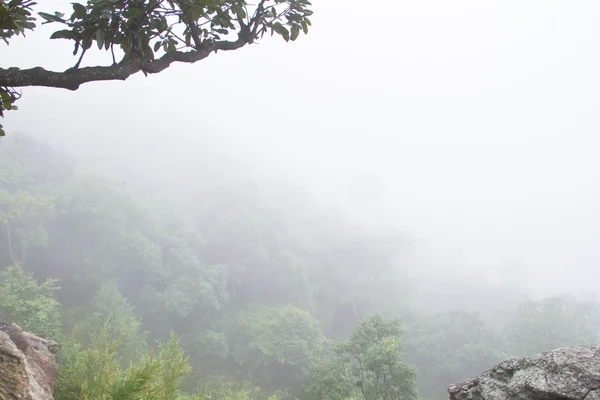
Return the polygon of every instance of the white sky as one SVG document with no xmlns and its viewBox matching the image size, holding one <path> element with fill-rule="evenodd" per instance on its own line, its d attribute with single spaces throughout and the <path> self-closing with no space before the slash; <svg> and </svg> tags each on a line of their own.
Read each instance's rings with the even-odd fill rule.
<svg viewBox="0 0 600 400">
<path fill-rule="evenodd" d="M 25 88 L 19 112 L 9 113 L 4 125 L 10 130 L 41 134 L 58 145 L 88 148 L 89 153 L 128 155 L 136 162 L 145 162 L 148 169 L 187 170 L 176 164 L 198 165 L 198 152 L 207 147 L 245 163 L 256 177 L 275 173 L 310 189 L 320 201 L 340 208 L 365 221 L 390 223 L 424 237 L 443 254 L 451 254 L 480 275 L 489 274 L 506 259 L 515 259 L 532 272 L 522 275 L 534 285 L 557 289 L 595 289 L 600 275 L 600 164 L 599 152 L 600 66 L 600 2 L 591 0 L 437 0 L 405 1 L 314 0 L 313 30 L 294 44 L 271 40 L 231 53 L 221 53 L 195 65 L 179 65 L 149 78 L 138 75 L 125 82 L 86 84 L 77 92 L 35 88 Z M 27 40 L 14 40 L 0 61 L 0 66 L 35 66 L 62 69 L 75 64 L 70 44 L 47 40 L 48 30 L 41 30 Z M 39 0 L 43 7 L 53 8 L 70 2 Z"/>
</svg>

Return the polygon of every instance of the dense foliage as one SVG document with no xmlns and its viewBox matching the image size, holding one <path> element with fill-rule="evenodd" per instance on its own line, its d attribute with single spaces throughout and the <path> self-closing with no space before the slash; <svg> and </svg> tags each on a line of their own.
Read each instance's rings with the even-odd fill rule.
<svg viewBox="0 0 600 400">
<path fill-rule="evenodd" d="M 403 361 L 400 320 L 385 321 L 379 316 L 372 316 L 360 322 L 355 331 L 348 340 L 333 344 L 329 354 L 321 355 L 318 360 L 312 362 L 309 369 L 310 384 L 308 391 L 314 398 L 328 400 L 339 400 L 343 399 L 361 397 L 365 400 L 417 399 L 416 382 L 416 371 Z"/>
<path fill-rule="evenodd" d="M 72 339 L 63 343 L 61 369 L 54 395 L 55 399 L 96 399 L 100 400 L 133 399 L 156 400 L 185 400 L 190 397 L 180 391 L 180 383 L 187 375 L 190 368 L 187 356 L 183 353 L 177 336 L 172 334 L 167 342 L 160 345 L 156 353 L 150 351 L 124 366 L 123 359 L 119 352 L 127 335 L 113 336 L 110 331 L 110 324 L 108 321 L 100 330 L 91 336 L 92 343 L 85 347 Z"/>
<path fill-rule="evenodd" d="M 175 62 L 195 63 L 220 50 L 225 51 L 235 50 L 257 41 L 267 33 L 280 35 L 287 41 L 296 40 L 302 32 L 307 33 L 310 25 L 311 3 L 307 0 L 260 0 L 254 3 L 243 0 L 89 0 L 83 3 L 73 2 L 70 16 L 58 11 L 38 12 L 44 24 L 49 23 L 58 24 L 62 27 L 51 35 L 50 39 L 71 40 L 74 45 L 73 55 L 79 55 L 75 66 L 63 72 L 48 71 L 40 67 L 22 70 L 18 68 L 0 69 L 0 118 L 5 110 L 15 109 L 14 103 L 21 95 L 15 88 L 27 86 L 42 86 L 77 90 L 81 84 L 96 81 L 123 80 L 140 71 L 147 75 L 161 72 Z M 0 37 L 7 45 L 13 36 L 24 35 L 26 31 L 35 29 L 37 23 L 34 12 L 37 3 L 31 0 L 0 0 Z M 112 66 L 80 67 L 86 52 L 93 48 L 94 43 L 98 50 L 109 52 Z M 0 124 L 0 137 L 4 134 Z"/>
<path fill-rule="evenodd" d="M 504 359 L 573 344 L 599 344 L 600 304 L 596 299 L 563 297 L 523 302 L 517 308 L 505 307 L 505 315 L 485 315 L 471 310 L 431 313 L 406 307 L 420 301 L 406 286 L 406 268 L 398 256 L 408 252 L 411 237 L 392 230 L 357 227 L 323 213 L 309 204 L 291 204 L 271 199 L 254 186 L 214 188 L 176 208 L 159 207 L 150 199 L 142 199 L 124 184 L 83 172 L 75 161 L 30 137 L 16 136 L 0 141 L 0 313 L 29 330 L 52 337 L 61 343 L 61 371 L 56 399 L 109 399 L 108 393 L 146 393 L 146 398 L 185 398 L 193 393 L 212 398 L 261 399 L 289 398 L 340 399 L 445 398 L 446 386 L 481 372 Z"/>
</svg>

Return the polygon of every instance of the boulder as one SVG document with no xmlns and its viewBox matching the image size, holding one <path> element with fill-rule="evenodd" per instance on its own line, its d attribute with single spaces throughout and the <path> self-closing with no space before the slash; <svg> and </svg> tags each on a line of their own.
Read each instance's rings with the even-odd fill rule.
<svg viewBox="0 0 600 400">
<path fill-rule="evenodd" d="M 51 400 L 58 372 L 58 366 L 55 360 L 55 356 L 58 346 L 54 341 L 33 334 L 25 331 L 18 325 L 0 321 L 0 400 Z"/>
<path fill-rule="evenodd" d="M 568 347 L 547 352 L 523 359 L 505 361 L 475 378 L 449 387 L 450 400 L 477 400 L 481 399 L 492 400 L 524 399 L 535 400 L 600 400 L 600 348 L 592 347 Z"/>
</svg>

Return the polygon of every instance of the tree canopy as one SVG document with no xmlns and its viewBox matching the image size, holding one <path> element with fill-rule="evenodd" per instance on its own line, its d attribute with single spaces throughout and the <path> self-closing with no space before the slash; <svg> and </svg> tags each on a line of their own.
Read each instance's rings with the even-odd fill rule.
<svg viewBox="0 0 600 400">
<path fill-rule="evenodd" d="M 452 297 L 406 289 L 413 282 L 403 254 L 410 251 L 411 236 L 397 231 L 358 226 L 328 215 L 306 198 L 278 195 L 262 183 L 251 190 L 241 182 L 200 185 L 181 203 L 141 197 L 146 191 L 89 172 L 88 166 L 31 137 L 15 134 L 0 140 L 0 314 L 30 331 L 51 337 L 59 342 L 59 380 L 54 399 L 109 399 L 103 395 L 127 386 L 135 393 L 148 390 L 157 393 L 153 398 L 193 399 L 192 392 L 216 400 L 334 400 L 437 399 L 446 397 L 446 386 L 473 377 L 501 361 L 563 346 L 600 344 L 600 301 L 596 298 L 558 297 L 518 302 L 500 296 L 488 312 L 473 311 L 465 305 L 431 309 L 422 306 L 432 295 L 450 303 Z M 466 292 L 473 305 L 490 297 L 482 283 L 482 292 Z"/>
<path fill-rule="evenodd" d="M 322 356 L 312 362 L 309 368 L 309 374 L 311 383 L 307 390 L 316 400 L 340 400 L 360 397 L 367 400 L 417 399 L 416 378 L 416 370 L 404 362 L 401 339 L 402 333 L 399 320 L 386 321 L 378 314 L 365 319 L 358 324 L 355 331 L 348 340 L 334 343 L 329 353 Z"/>
<path fill-rule="evenodd" d="M 50 71 L 38 66 L 29 69 L 9 68 L 0 68 L 0 117 L 7 110 L 15 109 L 14 102 L 21 96 L 16 88 L 28 86 L 40 86 L 76 90 L 84 83 L 96 81 L 123 80 L 140 71 L 147 75 L 161 72 L 176 62 L 195 63 L 220 50 L 225 51 L 235 50 L 255 42 L 268 33 L 280 35 L 287 41 L 295 41 L 302 32 L 307 33 L 310 25 L 311 5 L 310 0 L 258 0 L 253 3 L 246 0 L 89 0 L 85 4 L 73 2 L 70 16 L 57 11 L 37 13 L 44 24 L 55 24 L 61 26 L 49 38 L 69 40 L 74 44 L 73 55 L 78 57 L 74 66 L 64 71 Z M 0 37 L 7 45 L 14 36 L 25 35 L 26 31 L 35 29 L 38 23 L 33 11 L 37 3 L 32 0 L 0 0 Z M 80 67 L 86 53 L 96 44 L 97 50 L 110 52 L 111 65 Z M 0 135 L 5 134 L 0 125 Z"/>
</svg>

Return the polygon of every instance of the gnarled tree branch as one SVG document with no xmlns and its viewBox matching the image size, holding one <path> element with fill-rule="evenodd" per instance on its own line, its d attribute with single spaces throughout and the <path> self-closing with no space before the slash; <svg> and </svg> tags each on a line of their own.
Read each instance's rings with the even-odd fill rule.
<svg viewBox="0 0 600 400">
<path fill-rule="evenodd" d="M 100 81 L 123 80 L 141 71 L 146 75 L 162 72 L 175 62 L 192 63 L 205 59 L 213 52 L 239 49 L 260 39 L 268 31 L 281 36 L 286 41 L 295 41 L 301 32 L 308 33 L 312 13 L 310 0 L 257 0 L 259 4 L 249 5 L 247 0 L 206 1 L 202 0 L 139 0 L 133 1 L 89 0 L 83 3 L 72 2 L 73 13 L 69 16 L 57 11 L 53 13 L 37 12 L 46 23 L 60 24 L 63 28 L 52 33 L 50 39 L 70 40 L 74 43 L 73 55 L 81 53 L 75 66 L 64 71 L 51 71 L 38 67 L 28 69 L 12 68 L 0 68 L 0 118 L 4 116 L 4 111 L 16 109 L 14 102 L 20 97 L 14 89 L 27 86 L 37 86 L 77 90 L 83 83 Z M 8 43 L 8 38 L 36 28 L 36 18 L 32 16 L 34 0 L 0 0 L 0 39 Z M 109 66 L 94 66 L 79 68 L 84 56 L 95 42 L 99 50 L 111 51 L 113 65 Z M 125 55 L 119 63 L 115 60 L 114 47 L 119 46 Z M 238 40 L 230 41 L 224 40 L 235 32 Z M 0 123 L 0 137 L 6 133 Z"/>
<path fill-rule="evenodd" d="M 155 60 L 148 60 L 136 55 L 127 55 L 117 64 L 110 66 L 96 66 L 77 69 L 69 69 L 62 72 L 51 71 L 38 67 L 27 69 L 11 68 L 5 69 L 0 67 L 0 86 L 13 87 L 36 86 L 59 88 L 71 90 L 76 90 L 84 83 L 99 81 L 125 80 L 132 75 L 141 71 L 148 74 L 158 73 L 166 69 L 174 62 L 193 63 L 207 58 L 210 54 L 219 50 L 227 51 L 238 49 L 252 42 L 247 36 L 242 35 L 235 41 L 218 41 L 199 49 L 188 51 L 176 51 L 167 53 Z"/>
</svg>

